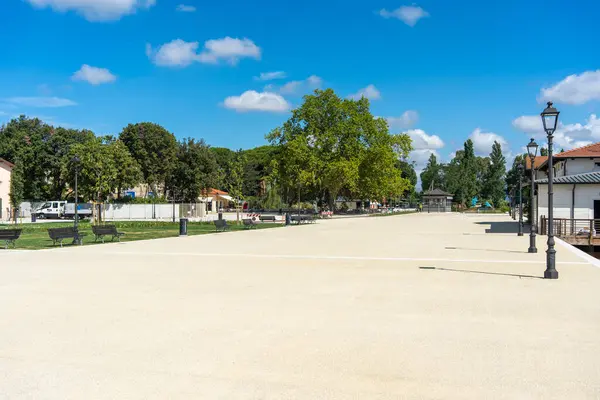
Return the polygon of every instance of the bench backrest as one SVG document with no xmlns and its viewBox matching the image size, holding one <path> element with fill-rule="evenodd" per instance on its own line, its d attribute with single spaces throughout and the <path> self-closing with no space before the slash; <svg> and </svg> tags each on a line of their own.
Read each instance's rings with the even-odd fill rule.
<svg viewBox="0 0 600 400">
<path fill-rule="evenodd" d="M 15 240 L 19 238 L 22 231 L 21 229 L 3 229 L 1 230 L 0 231 L 0 240 Z"/>
<path fill-rule="evenodd" d="M 74 236 L 78 235 L 78 231 L 74 229 L 76 228 L 70 227 L 67 227 L 63 228 L 49 228 L 48 231 L 50 238 L 55 239 L 74 237 Z"/>
<path fill-rule="evenodd" d="M 115 225 L 92 225 L 92 230 L 95 235 L 115 235 L 117 234 L 117 230 Z"/>
<path fill-rule="evenodd" d="M 227 226 L 226 220 L 222 219 L 224 220 L 215 220 L 214 222 L 215 226 L 220 228 L 221 227 Z"/>
</svg>

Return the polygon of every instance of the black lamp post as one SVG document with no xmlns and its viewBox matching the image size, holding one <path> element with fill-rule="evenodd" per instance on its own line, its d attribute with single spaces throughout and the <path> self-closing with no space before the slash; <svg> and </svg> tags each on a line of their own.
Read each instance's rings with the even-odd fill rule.
<svg viewBox="0 0 600 400">
<path fill-rule="evenodd" d="M 517 168 L 518 172 L 519 194 L 519 219 L 518 236 L 523 236 L 523 216 L 522 195 L 522 180 L 523 172 L 524 168 L 522 163 L 520 164 L 519 164 Z"/>
<path fill-rule="evenodd" d="M 549 279 L 558 279 L 558 272 L 555 266 L 555 257 L 556 251 L 554 247 L 555 243 L 553 231 L 553 173 L 553 149 L 552 144 L 553 135 L 557 127 L 558 121 L 559 111 L 553 107 L 553 102 L 548 102 L 547 107 L 541 114 L 544 129 L 547 135 L 548 143 L 548 219 L 547 230 L 548 238 L 547 242 L 548 248 L 546 252 L 547 254 L 547 266 L 544 274 L 544 278 Z"/>
<path fill-rule="evenodd" d="M 78 228 L 78 171 L 80 162 L 80 158 L 77 156 L 72 157 L 72 162 L 75 169 L 75 183 L 74 187 L 75 197 L 74 223 L 74 228 L 77 232 Z"/>
<path fill-rule="evenodd" d="M 534 201 L 535 181 L 535 157 L 537 156 L 538 146 L 532 137 L 531 142 L 527 145 L 527 149 L 530 160 L 531 170 L 531 178 L 530 197 L 529 214 L 531 222 L 530 229 L 530 245 L 528 251 L 530 253 L 537 253 L 536 242 L 537 216 L 533 212 Z"/>
</svg>

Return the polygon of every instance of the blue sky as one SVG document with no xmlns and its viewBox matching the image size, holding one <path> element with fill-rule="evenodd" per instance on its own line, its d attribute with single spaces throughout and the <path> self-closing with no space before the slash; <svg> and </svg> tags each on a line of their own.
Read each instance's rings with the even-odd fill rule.
<svg viewBox="0 0 600 400">
<path fill-rule="evenodd" d="M 433 151 L 445 161 L 471 136 L 480 154 L 488 153 L 494 139 L 501 141 L 509 153 L 518 153 L 532 135 L 542 139 L 537 115 L 544 107 L 543 101 L 551 98 L 562 112 L 557 141 L 560 147 L 569 148 L 600 140 L 600 60 L 594 28 L 600 5 L 596 1 L 577 7 L 566 1 L 508 0 L 504 2 L 428 0 L 417 3 L 383 0 L 363 1 L 308 0 L 301 2 L 231 0 L 226 3 L 190 0 L 3 0 L 0 10 L 0 120 L 5 121 L 18 114 L 36 115 L 50 123 L 116 134 L 128 123 L 156 121 L 180 137 L 204 138 L 210 145 L 244 149 L 265 143 L 264 135 L 289 117 L 288 109 L 299 104 L 303 95 L 316 87 L 333 88 L 340 96 L 368 95 L 375 115 L 389 118 L 392 132 L 409 131 L 417 148 L 412 156 L 419 169 Z M 261 75 L 280 79 L 259 80 Z"/>
</svg>

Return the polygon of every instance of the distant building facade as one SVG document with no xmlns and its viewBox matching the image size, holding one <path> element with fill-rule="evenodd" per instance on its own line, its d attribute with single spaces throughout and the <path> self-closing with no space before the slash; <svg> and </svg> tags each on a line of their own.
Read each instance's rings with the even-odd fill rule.
<svg viewBox="0 0 600 400">
<path fill-rule="evenodd" d="M 10 210 L 11 210 L 9 194 L 10 192 L 10 186 L 12 170 L 14 166 L 13 164 L 5 160 L 0 158 L 0 220 L 9 220 L 11 215 Z"/>
<path fill-rule="evenodd" d="M 538 159 L 534 165 L 537 190 L 534 207 L 534 215 L 539 227 L 541 217 L 548 216 L 548 169 L 553 168 L 554 174 L 553 185 L 554 217 L 572 219 L 600 219 L 600 143 L 597 143 L 556 154 L 553 158 L 553 165 L 549 165 L 547 157 L 537 165 Z"/>
</svg>

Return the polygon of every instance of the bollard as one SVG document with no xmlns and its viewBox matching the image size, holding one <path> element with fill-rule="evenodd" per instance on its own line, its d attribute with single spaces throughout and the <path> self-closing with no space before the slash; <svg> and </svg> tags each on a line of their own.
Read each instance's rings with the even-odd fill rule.
<svg viewBox="0 0 600 400">
<path fill-rule="evenodd" d="M 181 218 L 180 221 L 179 234 L 180 238 L 182 236 L 187 236 L 187 227 L 188 219 L 186 218 Z"/>
</svg>

